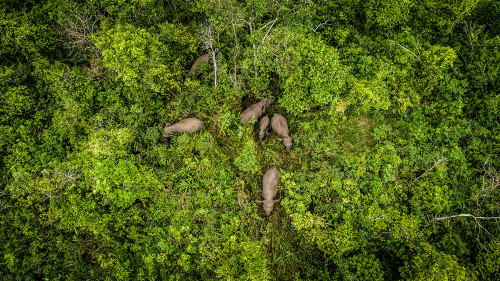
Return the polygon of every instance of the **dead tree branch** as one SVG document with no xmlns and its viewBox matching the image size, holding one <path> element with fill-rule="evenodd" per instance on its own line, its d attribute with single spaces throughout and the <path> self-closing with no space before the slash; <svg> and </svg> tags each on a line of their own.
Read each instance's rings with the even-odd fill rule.
<svg viewBox="0 0 500 281">
<path fill-rule="evenodd" d="M 429 221 L 431 223 L 438 221 L 443 221 L 447 219 L 450 219 L 460 217 L 470 217 L 474 219 L 477 226 L 481 229 L 485 231 L 491 239 L 497 239 L 497 237 L 490 233 L 479 221 L 480 220 L 495 220 L 498 228 L 498 219 L 500 219 L 500 217 L 484 217 L 476 216 L 469 214 L 459 214 L 457 215 L 447 216 L 443 217 L 435 218 Z M 478 234 L 478 238 L 477 239 L 479 243 L 479 232 Z"/>
<path fill-rule="evenodd" d="M 266 26 L 270 23 L 272 22 L 272 24 L 268 29 L 260 44 L 257 49 L 257 53 L 258 53 L 260 49 L 263 45 L 265 41 L 265 40 L 269 34 L 271 30 L 276 23 L 278 19 L 279 18 L 275 18 L 274 20 L 266 24 Z"/>
<path fill-rule="evenodd" d="M 313 29 L 314 28 L 307 27 L 307 28 L 315 33 L 317 33 L 318 28 L 324 25 L 331 25 L 327 23 L 331 21 L 329 20 L 325 20 L 325 21 L 317 25 L 317 27 Z"/>
<path fill-rule="evenodd" d="M 490 166 L 488 160 L 486 160 L 483 166 L 483 169 L 484 173 L 482 179 L 482 188 L 480 193 L 476 195 L 476 198 L 481 198 L 489 197 L 494 193 L 498 190 L 497 189 L 500 185 L 500 174 L 495 168 Z"/>
<path fill-rule="evenodd" d="M 431 222 L 444 220 L 459 217 L 471 217 L 475 219 L 476 220 L 496 220 L 500 219 L 500 217 L 486 217 L 476 216 L 469 214 L 457 214 L 459 215 L 455 215 L 442 217 L 435 218 L 429 221 Z"/>
<path fill-rule="evenodd" d="M 398 45 L 400 47 L 410 53 L 414 56 L 419 60 L 421 60 L 420 57 L 420 55 L 418 55 L 413 52 L 399 43 L 399 42 L 392 40 L 388 43 Z"/>
<path fill-rule="evenodd" d="M 433 165 L 433 166 L 428 169 L 422 174 L 415 179 L 411 184 L 412 184 L 416 182 L 421 178 L 427 174 L 434 169 L 437 165 L 446 161 L 447 160 L 446 158 L 442 156 L 442 153 L 438 158 Z M 444 153 L 446 150 L 442 152 Z"/>
<path fill-rule="evenodd" d="M 98 22 L 101 18 L 101 13 L 97 10 L 83 10 L 73 7 L 69 7 L 67 13 L 66 17 L 57 21 L 60 27 L 60 34 L 63 38 L 63 41 L 66 42 L 68 48 L 72 51 L 76 49 L 82 50 L 93 49 L 98 54 L 100 54 L 100 50 L 90 41 L 89 37 L 97 31 L 97 26 Z"/>
<path fill-rule="evenodd" d="M 321 224 L 324 226 L 333 226 L 335 225 L 326 222 L 315 220 L 310 220 L 316 223 Z"/>
<path fill-rule="evenodd" d="M 207 51 L 209 51 L 212 57 L 212 61 L 214 69 L 214 86 L 217 87 L 218 85 L 217 66 L 216 55 L 218 51 L 218 49 L 214 47 L 214 42 L 215 40 L 214 33 L 212 25 L 209 23 L 203 27 L 200 34 L 201 38 L 202 48 Z"/>
</svg>

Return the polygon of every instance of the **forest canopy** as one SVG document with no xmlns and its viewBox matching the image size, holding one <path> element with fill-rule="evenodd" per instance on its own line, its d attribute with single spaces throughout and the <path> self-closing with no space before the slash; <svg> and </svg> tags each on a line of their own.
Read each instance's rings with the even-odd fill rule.
<svg viewBox="0 0 500 281">
<path fill-rule="evenodd" d="M 495 0 L 334 0 L 302 1 L 280 0 L 126 0 L 5 0 L 0 2 L 0 237 L 0 274 L 4 280 L 494 280 L 500 273 L 500 4 Z M 286 131 L 269 130 L 259 139 L 259 118 L 240 123 L 240 114 L 255 103 L 271 100 L 262 115 L 285 117 Z M 273 167 L 280 171 L 273 208 L 268 217 L 263 209 L 263 175 Z M 198 118 L 203 126 L 192 133 L 165 134 L 164 127 L 189 118 Z M 285 150 L 283 135 L 294 141 L 289 153 Z"/>
</svg>

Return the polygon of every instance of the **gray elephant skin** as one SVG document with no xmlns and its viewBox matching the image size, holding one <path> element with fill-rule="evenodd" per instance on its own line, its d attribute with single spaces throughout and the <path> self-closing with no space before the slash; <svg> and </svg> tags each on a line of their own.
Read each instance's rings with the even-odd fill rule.
<svg viewBox="0 0 500 281">
<path fill-rule="evenodd" d="M 289 153 L 291 149 L 292 145 L 292 139 L 289 135 L 289 131 L 287 122 L 285 118 L 281 115 L 279 114 L 274 114 L 271 120 L 271 127 L 274 132 L 278 135 L 278 140 L 285 146 L 287 154 L 288 153 Z"/>
<path fill-rule="evenodd" d="M 204 54 L 196 59 L 191 68 L 189 72 L 188 71 L 188 76 L 191 77 L 197 74 L 199 67 L 200 64 L 203 63 L 207 63 L 211 64 L 212 62 L 212 57 L 208 54 Z"/>
<path fill-rule="evenodd" d="M 275 168 L 271 168 L 264 174 L 262 182 L 263 188 L 262 196 L 265 200 L 256 200 L 256 203 L 263 203 L 263 208 L 265 212 L 266 216 L 269 216 L 272 211 L 274 207 L 274 203 L 280 200 L 273 200 L 277 193 L 276 187 L 280 184 L 279 171 Z"/>
<path fill-rule="evenodd" d="M 164 132 L 161 137 L 167 138 L 174 134 L 187 133 L 193 133 L 199 131 L 202 127 L 204 123 L 200 120 L 196 118 L 187 118 L 173 125 L 164 127 Z"/>
<path fill-rule="evenodd" d="M 259 124 L 259 138 L 261 142 L 265 136 L 267 129 L 270 123 L 270 119 L 267 114 L 266 116 L 262 117 Z"/>
<path fill-rule="evenodd" d="M 240 121 L 241 123 L 245 123 L 251 120 L 254 116 L 257 120 L 265 111 L 275 100 L 273 97 L 273 99 L 263 100 L 251 106 L 242 113 L 241 113 L 240 117 Z"/>
</svg>

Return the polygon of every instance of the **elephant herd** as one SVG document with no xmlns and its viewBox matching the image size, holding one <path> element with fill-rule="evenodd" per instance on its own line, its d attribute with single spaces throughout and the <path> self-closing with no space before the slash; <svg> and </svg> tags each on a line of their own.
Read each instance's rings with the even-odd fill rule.
<svg viewBox="0 0 500 281">
<path fill-rule="evenodd" d="M 282 115 L 275 113 L 271 119 L 266 115 L 261 118 L 259 125 L 259 138 L 261 142 L 264 138 L 269 126 L 277 135 L 279 140 L 285 147 L 287 153 L 289 153 L 292 145 L 292 139 L 289 134 L 288 124 L 286 120 Z M 277 193 L 276 187 L 280 184 L 279 173 L 278 169 L 274 168 L 271 168 L 264 174 L 262 182 L 263 187 L 262 196 L 265 200 L 256 200 L 256 203 L 263 203 L 263 208 L 267 217 L 269 216 L 274 207 L 274 203 L 280 200 L 273 200 Z M 167 138 L 174 134 L 187 133 L 193 133 L 199 131 L 202 127 L 204 123 L 200 120 L 196 118 L 187 118 L 173 125 L 168 124 L 164 127 L 162 137 Z M 264 114 L 266 110 L 276 99 L 269 99 L 267 100 L 263 100 L 252 105 L 240 115 L 240 123 L 248 123 L 252 118 L 258 119 Z"/>
</svg>

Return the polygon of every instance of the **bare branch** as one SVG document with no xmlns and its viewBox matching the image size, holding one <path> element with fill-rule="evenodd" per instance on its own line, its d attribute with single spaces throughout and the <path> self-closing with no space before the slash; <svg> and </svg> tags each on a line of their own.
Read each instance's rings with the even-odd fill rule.
<svg viewBox="0 0 500 281">
<path fill-rule="evenodd" d="M 402 48 L 413 55 L 414 56 L 419 60 L 420 60 L 420 56 L 415 54 L 415 53 L 410 50 L 399 43 L 399 42 L 392 40 L 391 39 L 390 44 L 395 44 Z"/>
<path fill-rule="evenodd" d="M 376 217 L 372 217 L 371 220 L 374 221 L 380 220 L 384 220 L 386 219 L 384 215 L 380 215 Z"/>
<path fill-rule="evenodd" d="M 316 223 L 325 225 L 330 226 L 335 226 L 333 224 L 327 223 L 322 221 L 312 220 L 310 220 Z"/>
<path fill-rule="evenodd" d="M 500 185 L 500 174 L 495 168 L 490 166 L 488 160 L 486 160 L 483 166 L 483 169 L 484 173 L 482 179 L 482 188 L 480 193 L 476 195 L 477 198 L 482 197 L 488 197 L 495 192 Z"/>
<path fill-rule="evenodd" d="M 262 30 L 267 26 L 272 23 L 273 26 L 276 22 L 277 20 L 277 19 L 276 17 L 275 19 L 270 21 L 260 28 L 259 30 Z"/>
<path fill-rule="evenodd" d="M 422 174 L 415 179 L 411 184 L 415 183 L 416 182 L 422 177 L 427 174 L 432 170 L 439 164 L 447 160 L 443 157 L 441 153 L 441 157 L 440 155 L 437 160 L 433 165 L 433 166 L 428 169 Z M 444 153 L 446 150 L 443 151 L 443 152 Z"/>
<path fill-rule="evenodd" d="M 272 24 L 268 29 L 265 35 L 262 40 L 257 49 L 257 51 L 258 53 L 260 49 L 264 43 L 264 42 L 272 28 L 275 24 L 277 22 L 277 18 L 272 21 Z"/>
<path fill-rule="evenodd" d="M 276 53 L 269 45 L 268 47 L 269 49 L 273 55 L 275 55 L 276 58 L 279 54 L 280 53 Z"/>
<path fill-rule="evenodd" d="M 322 23 L 318 24 L 316 28 L 312 29 L 314 28 L 306 27 L 315 33 L 317 33 L 317 29 L 322 26 L 325 25 L 331 25 L 327 23 L 331 21 L 330 20 L 326 20 Z"/>
<path fill-rule="evenodd" d="M 269 34 L 270 31 L 275 24 L 277 20 L 277 18 L 272 22 L 274 23 L 270 26 L 262 40 L 261 45 L 262 45 Z"/>
<path fill-rule="evenodd" d="M 473 215 L 469 214 L 457 214 L 459 215 L 455 215 L 442 217 L 435 218 L 429 221 L 431 222 L 444 220 L 459 217 L 471 217 L 475 219 L 476 220 L 496 220 L 500 219 L 500 217 L 477 217 Z"/>
<path fill-rule="evenodd" d="M 469 214 L 458 214 L 460 215 L 455 215 L 443 217 L 435 218 L 429 221 L 430 223 L 438 221 L 442 221 L 448 219 L 460 217 L 470 217 L 474 219 L 476 223 L 477 226 L 481 229 L 485 231 L 490 237 L 491 238 L 496 240 L 497 238 L 492 234 L 484 227 L 483 227 L 479 221 L 480 220 L 495 220 L 498 226 L 498 219 L 500 219 L 500 217 L 479 217 Z M 479 243 L 480 242 L 478 237 L 477 239 Z"/>
<path fill-rule="evenodd" d="M 240 17 L 239 20 L 240 20 L 249 26 L 249 28 L 251 31 L 253 27 L 252 24 L 252 19 L 251 19 L 248 21 L 247 21 L 242 17 Z"/>
<path fill-rule="evenodd" d="M 214 86 L 217 87 L 218 85 L 217 67 L 216 54 L 218 51 L 218 49 L 214 47 L 213 42 L 214 44 L 215 39 L 214 38 L 214 34 L 212 25 L 209 22 L 207 25 L 203 26 L 201 30 L 200 39 L 202 44 L 202 48 L 210 52 L 212 56 L 212 61 L 214 69 Z"/>
<path fill-rule="evenodd" d="M 93 34 L 96 30 L 95 26 L 101 18 L 101 15 L 98 10 L 92 11 L 81 11 L 77 8 L 69 7 L 67 11 L 66 16 L 58 21 L 59 27 L 59 32 L 67 46 L 72 51 L 78 49 L 82 50 L 93 49 L 96 54 L 100 54 L 100 50 L 90 41 L 89 36 Z"/>
</svg>

